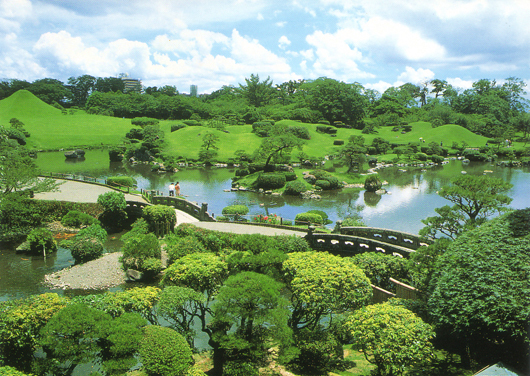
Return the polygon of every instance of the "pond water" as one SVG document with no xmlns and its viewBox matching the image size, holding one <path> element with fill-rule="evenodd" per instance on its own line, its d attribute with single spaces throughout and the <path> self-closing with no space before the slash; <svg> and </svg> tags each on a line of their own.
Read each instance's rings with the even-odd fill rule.
<svg viewBox="0 0 530 376">
<path fill-rule="evenodd" d="M 359 214 L 368 226 L 387 228 L 416 234 L 423 226 L 421 219 L 435 215 L 434 209 L 449 203 L 437 195 L 437 190 L 463 171 L 469 174 L 480 175 L 489 170 L 493 176 L 502 178 L 515 186 L 508 194 L 513 198 L 511 207 L 518 209 L 530 207 L 530 168 L 516 169 L 500 167 L 487 163 L 464 164 L 460 161 L 452 161 L 448 164 L 427 169 L 409 168 L 404 172 L 396 167 L 379 170 L 381 178 L 390 183 L 385 187 L 390 194 L 380 196 L 355 189 L 346 189 L 322 193 L 322 200 L 305 200 L 293 197 L 281 197 L 248 192 L 224 192 L 230 189 L 235 170 L 227 168 L 206 168 L 184 169 L 176 173 L 153 173 L 147 165 L 130 166 L 119 163 L 110 163 L 106 150 L 88 150 L 83 161 L 72 162 L 65 159 L 62 152 L 40 153 L 35 161 L 43 172 L 75 173 L 95 177 L 105 177 L 119 175 L 128 175 L 137 179 L 139 188 L 160 190 L 166 194 L 170 181 L 180 181 L 181 193 L 191 201 L 208 203 L 208 210 L 216 216 L 221 214 L 222 208 L 234 204 L 246 204 L 250 209 L 250 214 L 276 214 L 291 221 L 299 213 L 314 209 L 324 210 L 333 222 L 352 214 Z M 0 245 L 0 301 L 50 291 L 40 284 L 44 275 L 74 264 L 68 250 L 60 248 L 58 252 L 45 260 L 41 257 L 21 255 Z M 109 247 L 119 248 L 119 242 L 110 240 Z M 80 292 L 68 292 L 75 295 Z"/>
</svg>

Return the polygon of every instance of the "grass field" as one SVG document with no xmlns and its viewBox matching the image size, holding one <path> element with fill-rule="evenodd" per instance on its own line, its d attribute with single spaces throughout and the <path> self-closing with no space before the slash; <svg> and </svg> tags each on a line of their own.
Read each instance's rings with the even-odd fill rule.
<svg viewBox="0 0 530 376">
<path fill-rule="evenodd" d="M 79 109 L 72 114 L 64 115 L 60 110 L 43 102 L 28 91 L 22 90 L 0 101 L 0 124 L 8 126 L 10 119 L 14 117 L 23 122 L 26 129 L 32 135 L 27 140 L 29 149 L 53 150 L 79 148 L 97 148 L 121 143 L 125 134 L 132 128 L 130 119 L 126 119 L 96 115 L 89 115 Z M 450 124 L 434 128 L 427 122 L 411 123 L 412 131 L 405 133 L 393 132 L 391 127 L 378 128 L 376 134 L 364 135 L 358 130 L 341 128 L 337 130 L 336 137 L 316 132 L 317 124 L 307 124 L 283 119 L 280 123 L 307 127 L 312 138 L 304 142 L 303 150 L 309 157 L 320 157 L 337 153 L 342 146 L 333 145 L 334 141 L 340 139 L 346 142 L 351 135 L 363 135 L 368 146 L 375 137 L 381 137 L 395 144 L 417 143 L 421 137 L 426 140 L 426 145 L 431 142 L 442 143 L 444 147 L 450 148 L 453 142 L 465 142 L 471 147 L 484 146 L 488 139 L 473 133 L 458 125 Z M 218 161 L 226 161 L 233 157 L 236 150 L 241 149 L 250 154 L 259 147 L 262 139 L 252 133 L 252 125 L 226 126 L 226 132 L 203 126 L 189 126 L 174 132 L 170 132 L 170 126 L 180 121 L 169 120 L 160 122 L 161 128 L 165 133 L 166 145 L 165 154 L 190 160 L 196 160 L 202 144 L 202 138 L 207 131 L 219 136 L 218 149 Z M 390 154 L 379 159 L 392 158 Z M 515 148 L 523 147 L 514 142 Z"/>
</svg>

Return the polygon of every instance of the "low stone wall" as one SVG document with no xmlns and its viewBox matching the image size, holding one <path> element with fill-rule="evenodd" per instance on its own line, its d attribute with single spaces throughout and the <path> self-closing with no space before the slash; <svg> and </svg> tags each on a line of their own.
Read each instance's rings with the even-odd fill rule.
<svg viewBox="0 0 530 376">
<path fill-rule="evenodd" d="M 369 239 L 378 240 L 382 242 L 396 245 L 415 250 L 422 246 L 432 244 L 431 240 L 413 234 L 381 228 L 363 227 L 341 227 L 339 232 L 343 235 L 347 235 L 360 237 Z"/>
</svg>

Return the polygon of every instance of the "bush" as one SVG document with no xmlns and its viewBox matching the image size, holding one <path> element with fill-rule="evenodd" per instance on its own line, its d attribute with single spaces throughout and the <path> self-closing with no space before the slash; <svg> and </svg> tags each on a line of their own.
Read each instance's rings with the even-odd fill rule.
<svg viewBox="0 0 530 376">
<path fill-rule="evenodd" d="M 337 129 L 331 126 L 317 125 L 316 130 L 317 132 L 322 133 L 331 134 L 333 135 L 337 133 Z"/>
<path fill-rule="evenodd" d="M 19 371 L 15 368 L 7 366 L 6 366 L 1 367 L 0 365 L 0 375 L 5 376 L 31 376 L 34 374 L 30 374 L 24 373 Z"/>
<path fill-rule="evenodd" d="M 134 129 L 130 129 L 130 131 L 126 133 L 125 137 L 130 140 L 143 140 L 144 137 L 142 129 L 132 128 Z"/>
<path fill-rule="evenodd" d="M 120 192 L 113 191 L 107 192 L 98 196 L 97 202 L 106 209 L 99 217 L 100 221 L 106 229 L 115 232 L 121 231 L 125 227 L 128 216 L 125 210 L 127 206 L 124 194 Z"/>
<path fill-rule="evenodd" d="M 436 155 L 432 155 L 431 158 L 432 162 L 437 163 L 441 163 L 446 159 L 442 156 Z"/>
<path fill-rule="evenodd" d="M 79 228 L 82 226 L 88 226 L 94 224 L 98 220 L 88 214 L 75 210 L 71 210 L 61 219 L 61 223 L 63 226 L 70 227 Z"/>
<path fill-rule="evenodd" d="M 318 214 L 312 213 L 300 213 L 296 215 L 295 220 L 295 225 L 304 225 L 313 224 L 322 225 L 323 221 L 322 217 Z"/>
<path fill-rule="evenodd" d="M 402 282 L 407 283 L 409 279 L 408 268 L 408 260 L 403 258 L 385 254 L 372 252 L 366 252 L 352 257 L 352 261 L 363 271 L 373 284 L 388 291 L 395 292 L 396 288 L 394 283 L 390 282 L 390 278 L 396 279 Z"/>
<path fill-rule="evenodd" d="M 181 238 L 172 238 L 167 244 L 166 250 L 168 254 L 169 262 L 170 264 L 183 257 L 190 254 L 206 252 L 206 250 L 202 242 L 193 235 L 189 235 Z"/>
<path fill-rule="evenodd" d="M 27 241 L 29 242 L 31 252 L 38 253 L 46 252 L 46 254 L 53 252 L 57 250 L 57 244 L 53 237 L 52 233 L 48 229 L 42 228 L 37 228 L 32 230 L 27 237 Z"/>
<path fill-rule="evenodd" d="M 259 367 L 255 364 L 247 362 L 235 361 L 227 361 L 223 367 L 223 376 L 259 376 Z"/>
<path fill-rule="evenodd" d="M 131 124 L 143 127 L 147 125 L 152 125 L 159 124 L 159 120 L 157 119 L 146 117 L 138 117 L 131 119 Z"/>
<path fill-rule="evenodd" d="M 85 228 L 80 230 L 77 234 L 74 239 L 79 238 L 85 237 L 94 238 L 98 239 L 98 240 L 103 243 L 107 240 L 108 234 L 99 224 L 95 223 Z"/>
<path fill-rule="evenodd" d="M 343 359 L 343 350 L 342 345 L 333 334 L 327 331 L 317 328 L 316 330 L 302 329 L 296 336 L 295 343 L 300 352 L 297 358 L 294 362 L 299 367 L 303 374 L 327 374 L 332 369 L 336 367 Z"/>
<path fill-rule="evenodd" d="M 375 192 L 380 189 L 381 189 L 382 185 L 382 183 L 379 179 L 378 175 L 374 174 L 372 174 L 367 177 L 364 183 L 364 187 L 366 191 L 371 192 Z"/>
<path fill-rule="evenodd" d="M 260 137 L 267 137 L 269 136 L 269 132 L 274 122 L 266 121 L 259 121 L 252 124 L 252 132 L 259 136 Z"/>
<path fill-rule="evenodd" d="M 344 145 L 344 140 L 336 139 L 333 141 L 333 145 Z"/>
<path fill-rule="evenodd" d="M 315 182 L 315 186 L 322 189 L 323 190 L 329 190 L 331 186 L 330 182 L 327 180 L 318 180 Z"/>
<path fill-rule="evenodd" d="M 125 152 L 126 148 L 123 146 L 113 146 L 108 149 L 109 158 L 110 162 L 119 162 L 123 160 L 123 155 Z"/>
<path fill-rule="evenodd" d="M 249 208 L 245 205 L 232 205 L 226 207 L 222 209 L 222 214 L 225 215 L 245 215 L 249 213 Z"/>
<path fill-rule="evenodd" d="M 310 140 L 311 139 L 309 131 L 306 127 L 302 126 L 289 126 L 286 131 L 293 134 L 294 135 L 298 138 L 306 140 Z"/>
<path fill-rule="evenodd" d="M 201 124 L 200 122 L 196 120 L 191 120 L 191 119 L 189 120 L 184 120 L 183 123 L 188 126 L 200 126 Z"/>
<path fill-rule="evenodd" d="M 133 178 L 128 176 L 115 176 L 113 177 L 108 177 L 107 180 L 107 184 L 111 186 L 120 186 L 133 187 L 137 185 L 137 181 Z"/>
<path fill-rule="evenodd" d="M 310 172 L 311 175 L 315 176 L 316 180 L 325 180 L 329 182 L 329 187 L 325 189 L 336 189 L 341 187 L 341 185 L 338 179 L 327 172 L 323 170 L 315 170 Z"/>
<path fill-rule="evenodd" d="M 153 277 L 160 272 L 162 266 L 161 263 L 161 249 L 158 240 L 154 234 L 150 233 L 148 234 L 140 234 L 129 238 L 124 244 L 122 248 L 122 252 L 123 254 L 121 259 L 124 269 L 134 269 L 147 274 L 147 277 Z"/>
<path fill-rule="evenodd" d="M 241 177 L 249 175 L 250 172 L 249 171 L 247 168 L 240 168 L 235 170 L 235 176 Z"/>
<path fill-rule="evenodd" d="M 286 183 L 287 182 L 293 181 L 297 179 L 297 176 L 295 172 L 285 172 L 283 173 L 286 179 Z"/>
<path fill-rule="evenodd" d="M 155 231 L 156 225 L 158 223 L 167 224 L 172 230 L 176 224 L 176 217 L 174 208 L 169 206 L 163 205 L 151 205 L 147 206 L 143 209 L 143 217 L 147 223 L 151 232 Z"/>
<path fill-rule="evenodd" d="M 170 132 L 173 132 L 186 127 L 186 125 L 182 124 L 172 124 L 170 128 Z"/>
<path fill-rule="evenodd" d="M 418 153 L 416 153 L 416 158 L 421 161 L 427 161 L 428 157 L 427 154 L 420 152 Z"/>
<path fill-rule="evenodd" d="M 278 173 L 261 173 L 256 181 L 257 188 L 261 188 L 266 190 L 271 189 L 278 189 L 284 187 L 286 182 L 286 178 L 284 174 Z"/>
<path fill-rule="evenodd" d="M 102 243 L 99 239 L 91 237 L 86 236 L 74 241 L 71 247 L 71 254 L 74 259 L 76 264 L 79 264 L 94 260 L 102 256 L 104 252 L 104 247 Z"/>
<path fill-rule="evenodd" d="M 301 193 L 306 191 L 306 185 L 302 182 L 298 180 L 294 180 L 296 181 L 291 181 L 287 183 L 286 183 L 284 192 L 283 195 L 299 196 Z"/>
<path fill-rule="evenodd" d="M 333 222 L 331 220 L 330 222 L 328 215 L 324 211 L 320 210 L 313 209 L 313 210 L 308 211 L 305 213 L 308 213 L 317 214 L 321 216 L 323 221 L 323 224 L 328 224 Z"/>
<path fill-rule="evenodd" d="M 302 252 L 307 252 L 312 250 L 305 238 L 293 235 L 276 235 L 273 239 L 275 240 L 277 248 L 283 253 Z M 286 224 L 285 220 L 283 224 Z"/>
<path fill-rule="evenodd" d="M 13 139 L 17 141 L 19 145 L 26 145 L 26 137 L 23 132 L 13 128 L 5 128 L 4 131 L 7 136 L 9 139 Z"/>
<path fill-rule="evenodd" d="M 144 371 L 149 375 L 166 376 L 184 376 L 194 363 L 191 350 L 184 337 L 174 330 L 169 328 L 156 325 L 153 325 L 144 327 L 144 337 L 140 344 L 139 352 Z"/>
</svg>

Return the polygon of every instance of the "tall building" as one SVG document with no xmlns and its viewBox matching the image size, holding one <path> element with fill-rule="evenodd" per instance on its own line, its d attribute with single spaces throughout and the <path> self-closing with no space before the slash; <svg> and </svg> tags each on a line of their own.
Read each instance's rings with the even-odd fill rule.
<svg viewBox="0 0 530 376">
<path fill-rule="evenodd" d="M 193 97 L 197 97 L 198 95 L 198 86 L 196 85 L 190 85 L 190 96 Z"/>
<path fill-rule="evenodd" d="M 122 80 L 123 81 L 125 86 L 124 88 L 124 92 L 127 93 L 133 91 L 140 93 L 142 90 L 142 85 L 141 81 L 142 80 L 129 78 L 127 74 L 121 74 L 119 75 Z"/>
</svg>

